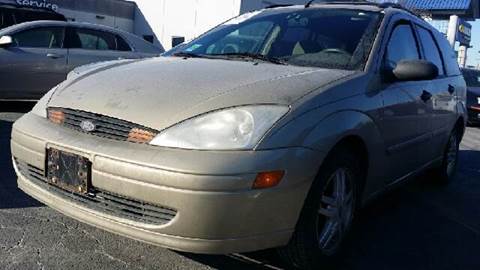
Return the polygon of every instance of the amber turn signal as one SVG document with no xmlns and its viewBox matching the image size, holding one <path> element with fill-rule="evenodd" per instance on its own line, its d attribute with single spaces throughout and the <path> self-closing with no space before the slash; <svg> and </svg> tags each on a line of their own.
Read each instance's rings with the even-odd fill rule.
<svg viewBox="0 0 480 270">
<path fill-rule="evenodd" d="M 278 185 L 282 179 L 284 175 L 284 171 L 273 171 L 269 172 L 264 172 L 258 173 L 256 178 L 253 184 L 253 189 L 259 189 L 270 188 Z"/>
<path fill-rule="evenodd" d="M 137 128 L 132 128 L 129 133 L 127 141 L 128 140 L 129 142 L 140 143 L 149 143 L 156 135 L 155 133 Z"/>
<path fill-rule="evenodd" d="M 63 112 L 59 110 L 54 110 L 50 109 L 49 111 L 48 109 L 48 119 L 52 122 L 56 124 L 63 124 L 64 120 L 65 120 L 65 116 Z"/>
</svg>

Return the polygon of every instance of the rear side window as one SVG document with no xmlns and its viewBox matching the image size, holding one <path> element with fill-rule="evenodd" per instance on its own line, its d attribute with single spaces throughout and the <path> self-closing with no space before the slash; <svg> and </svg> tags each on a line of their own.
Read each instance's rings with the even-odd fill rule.
<svg viewBox="0 0 480 270">
<path fill-rule="evenodd" d="M 436 39 L 442 53 L 445 64 L 445 68 L 447 76 L 456 76 L 461 74 L 458 64 L 456 54 L 445 37 L 441 34 L 435 34 Z"/>
<path fill-rule="evenodd" d="M 417 43 L 412 28 L 409 24 L 398 24 L 394 29 L 390 38 L 387 48 L 385 63 L 388 67 L 394 69 L 401 60 L 416 60 L 420 59 Z"/>
<path fill-rule="evenodd" d="M 439 71 L 439 75 L 445 75 L 444 70 L 442 58 L 437 45 L 431 32 L 428 30 L 424 28 L 419 26 L 420 27 L 417 27 L 421 43 L 422 43 L 426 60 L 430 61 L 431 62 L 437 66 Z"/>
<path fill-rule="evenodd" d="M 70 48 L 76 48 L 90 50 L 108 50 L 127 51 L 131 51 L 130 46 L 120 37 L 111 33 L 107 32 L 89 29 L 81 28 L 75 28 L 71 30 L 70 41 Z"/>
<path fill-rule="evenodd" d="M 63 48 L 64 32 L 64 28 L 60 27 L 41 27 L 43 28 L 38 28 L 26 30 L 15 34 L 12 36 L 14 43 L 17 47 L 47 48 Z"/>
<path fill-rule="evenodd" d="M 77 48 L 89 50 L 115 50 L 116 48 L 115 36 L 112 34 L 106 32 L 80 28 L 75 28 L 72 32 L 70 43 L 70 48 Z"/>
<path fill-rule="evenodd" d="M 132 51 L 131 47 L 128 44 L 123 38 L 117 35 L 116 38 L 117 47 L 116 50 L 121 51 Z"/>
</svg>

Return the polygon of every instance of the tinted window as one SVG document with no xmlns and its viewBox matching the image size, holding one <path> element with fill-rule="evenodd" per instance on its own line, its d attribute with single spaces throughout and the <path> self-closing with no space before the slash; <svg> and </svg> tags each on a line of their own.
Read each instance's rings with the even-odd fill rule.
<svg viewBox="0 0 480 270">
<path fill-rule="evenodd" d="M 0 8 L 0 29 L 3 28 L 24 22 L 30 21 L 45 20 L 55 20 L 66 21 L 65 17 L 60 14 L 52 12 L 45 12 L 27 9 L 17 8 Z"/>
<path fill-rule="evenodd" d="M 64 29 L 60 27 L 45 27 L 41 28 L 37 28 L 24 31 L 14 34 L 13 37 L 14 44 L 19 47 L 24 47 L 47 48 L 62 48 L 63 44 L 64 34 Z"/>
<path fill-rule="evenodd" d="M 453 76 L 460 75 L 461 73 L 458 65 L 457 58 L 456 54 L 452 47 L 449 43 L 445 37 L 438 33 L 439 34 L 435 34 L 436 39 L 438 43 L 442 54 L 444 59 L 446 72 L 448 76 Z"/>
<path fill-rule="evenodd" d="M 121 51 L 130 51 L 132 50 L 130 46 L 128 44 L 122 37 L 118 36 L 116 36 L 117 46 L 116 50 Z"/>
<path fill-rule="evenodd" d="M 13 13 L 8 9 L 3 9 L 5 10 L 0 10 L 0 29 L 3 28 L 16 24 L 14 20 Z"/>
<path fill-rule="evenodd" d="M 201 37 L 184 46 L 176 52 L 185 52 L 193 54 L 222 58 L 237 59 L 231 54 L 248 54 L 260 55 L 266 58 L 281 60 L 291 65 L 323 67 L 324 68 L 353 69 L 361 69 L 364 65 L 376 33 L 379 20 L 379 13 L 354 10 L 330 9 L 306 9 L 293 12 L 283 12 L 279 13 L 266 11 L 259 13 L 248 13 L 229 21 L 210 31 Z"/>
<path fill-rule="evenodd" d="M 71 42 L 70 47 L 73 48 L 78 48 L 90 50 L 116 50 L 116 40 L 114 35 L 106 32 L 87 29 L 78 28 L 73 30 L 71 38 Z"/>
<path fill-rule="evenodd" d="M 416 40 L 412 29 L 410 25 L 406 24 L 397 25 L 393 31 L 387 46 L 387 52 L 385 61 L 387 66 L 393 69 L 402 60 L 413 60 L 420 59 Z"/>
<path fill-rule="evenodd" d="M 439 75 L 444 75 L 444 71 L 442 58 L 438 49 L 438 47 L 430 31 L 421 27 L 417 27 L 418 29 L 420 39 L 424 49 L 424 53 L 427 60 L 433 63 L 438 67 L 439 71 Z"/>
</svg>

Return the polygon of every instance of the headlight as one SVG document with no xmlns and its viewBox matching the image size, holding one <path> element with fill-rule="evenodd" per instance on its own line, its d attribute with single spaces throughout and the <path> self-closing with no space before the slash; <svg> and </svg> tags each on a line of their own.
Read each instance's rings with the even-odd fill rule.
<svg viewBox="0 0 480 270">
<path fill-rule="evenodd" d="M 284 106 L 270 105 L 257 105 L 255 106 L 248 106 L 236 107 L 212 112 L 189 119 L 163 131 L 152 140 L 149 144 L 160 146 L 178 148 L 204 150 L 214 150 L 253 149 L 270 128 L 283 116 L 288 112 L 289 108 Z"/>
<path fill-rule="evenodd" d="M 33 108 L 31 112 L 34 114 L 44 118 L 47 118 L 47 105 L 55 91 L 57 90 L 58 86 L 56 86 L 53 88 L 42 97 Z"/>
</svg>

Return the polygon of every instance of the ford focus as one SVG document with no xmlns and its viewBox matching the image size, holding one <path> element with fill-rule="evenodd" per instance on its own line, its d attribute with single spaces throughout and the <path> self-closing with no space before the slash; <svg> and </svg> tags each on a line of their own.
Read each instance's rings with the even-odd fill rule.
<svg viewBox="0 0 480 270">
<path fill-rule="evenodd" d="M 277 248 L 288 263 L 299 268 L 311 268 L 332 258 L 339 250 L 352 225 L 357 210 L 379 194 L 427 169 L 432 169 L 436 181 L 446 183 L 453 179 L 458 161 L 458 150 L 466 122 L 466 85 L 457 65 L 455 55 L 444 36 L 414 14 L 395 6 L 370 4 L 320 4 L 270 8 L 245 14 L 222 24 L 196 39 L 171 52 L 171 56 L 139 60 L 124 60 L 93 65 L 73 70 L 65 81 L 46 94 L 31 111 L 14 124 L 11 143 L 12 157 L 20 188 L 43 203 L 69 216 L 102 229 L 149 243 L 177 250 L 199 253 L 220 254 Z"/>
</svg>

